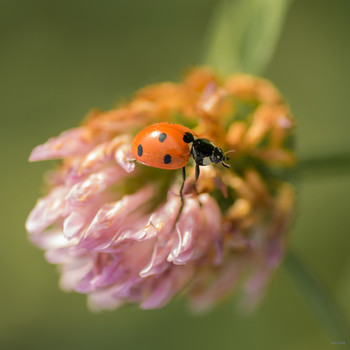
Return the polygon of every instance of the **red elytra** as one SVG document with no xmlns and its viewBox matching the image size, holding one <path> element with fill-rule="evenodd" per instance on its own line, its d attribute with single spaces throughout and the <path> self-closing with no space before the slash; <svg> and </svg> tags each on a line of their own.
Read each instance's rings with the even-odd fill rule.
<svg viewBox="0 0 350 350">
<path fill-rule="evenodd" d="M 173 124 L 164 122 L 148 126 L 136 135 L 132 142 L 132 151 L 133 155 L 138 162 L 151 167 L 166 169 L 176 169 L 183 168 L 188 162 L 191 155 L 191 142 L 188 142 L 185 135 L 192 134 L 192 139 L 197 138 L 193 131 L 186 127 L 178 124 Z"/>
</svg>

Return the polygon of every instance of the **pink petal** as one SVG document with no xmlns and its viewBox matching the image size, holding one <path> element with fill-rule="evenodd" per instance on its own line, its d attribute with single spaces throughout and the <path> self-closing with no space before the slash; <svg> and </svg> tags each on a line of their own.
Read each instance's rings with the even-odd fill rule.
<svg viewBox="0 0 350 350">
<path fill-rule="evenodd" d="M 99 170 L 105 164 L 114 160 L 127 172 L 131 172 L 134 166 L 134 162 L 131 162 L 132 158 L 133 158 L 130 151 L 131 137 L 128 135 L 122 135 L 115 138 L 108 142 L 101 143 L 93 149 L 85 156 L 75 170 L 76 176 L 81 176 Z"/>
<path fill-rule="evenodd" d="M 100 195 L 104 191 L 112 184 L 123 177 L 125 173 L 120 167 L 116 166 L 111 166 L 100 171 L 92 174 L 84 180 L 73 185 L 69 191 L 66 198 L 68 206 L 67 210 L 71 210 L 76 207 L 84 206 L 91 201 L 96 200 L 96 196 Z"/>
<path fill-rule="evenodd" d="M 39 233 L 47 227 L 52 224 L 57 220 L 64 215 L 65 209 L 65 196 L 68 190 L 63 186 L 59 186 L 52 190 L 49 195 L 38 200 L 36 205 L 28 217 L 25 225 L 28 232 L 31 233 Z"/>
<path fill-rule="evenodd" d="M 92 292 L 88 296 L 88 304 L 89 308 L 93 311 L 110 310 L 114 309 L 120 306 L 126 302 L 126 300 L 120 299 L 115 296 L 115 291 L 121 288 L 119 285 L 112 285 L 110 287 Z"/>
<path fill-rule="evenodd" d="M 72 170 L 72 176 L 80 177 L 84 175 L 89 174 L 99 169 L 106 163 L 111 159 L 111 157 L 107 150 L 108 142 L 103 143 L 99 144 L 94 148 L 79 161 Z"/>
<path fill-rule="evenodd" d="M 103 287 L 110 285 L 119 281 L 126 278 L 127 272 L 117 257 L 113 257 L 115 258 L 110 263 L 106 263 L 103 267 L 101 272 L 100 272 L 95 276 L 92 275 L 93 278 L 87 280 L 84 284 L 80 284 L 76 289 L 80 292 L 84 292 L 86 293 L 97 289 Z"/>
<path fill-rule="evenodd" d="M 58 249 L 72 245 L 72 243 L 67 240 L 64 236 L 62 230 L 58 229 L 54 229 L 54 230 L 47 231 L 43 233 L 29 235 L 30 239 L 34 244 L 43 249 Z"/>
<path fill-rule="evenodd" d="M 128 224 L 137 219 L 133 215 L 137 217 L 137 213 L 132 213 L 138 208 L 147 202 L 152 197 L 153 193 L 152 187 L 146 187 L 134 194 L 123 197 L 120 201 L 106 204 L 102 206 L 91 223 L 80 243 L 80 246 L 90 249 L 100 247 L 100 249 L 107 245 L 112 243 L 115 238 L 117 233 L 123 232 L 123 225 Z"/>
<path fill-rule="evenodd" d="M 218 265 L 222 263 L 223 236 L 222 225 L 222 217 L 220 209 L 217 203 L 210 195 L 206 194 L 200 194 L 199 199 L 202 204 L 202 209 L 203 215 L 206 220 L 206 228 L 214 244 L 215 249 L 216 253 L 213 263 L 214 265 Z"/>
<path fill-rule="evenodd" d="M 117 253 L 112 254 L 106 253 L 100 253 L 96 254 L 97 258 L 95 260 L 94 268 L 86 275 L 82 281 L 75 289 L 81 292 L 88 292 L 93 291 L 99 288 L 103 288 L 109 285 L 117 283 L 121 285 L 119 292 L 119 296 L 127 290 L 124 285 L 131 285 L 136 281 L 142 281 L 139 277 L 139 271 L 148 259 L 151 254 L 154 243 L 153 239 L 144 241 L 134 242 L 126 246 Z"/>
<path fill-rule="evenodd" d="M 91 257 L 84 257 L 80 258 L 76 258 L 74 262 L 67 264 L 62 265 L 62 269 L 61 273 L 62 273 L 60 281 L 60 285 L 63 290 L 69 291 L 74 290 L 79 283 L 83 278 L 91 269 L 93 265 L 93 261 L 92 261 Z"/>
<path fill-rule="evenodd" d="M 192 307 L 197 311 L 202 311 L 211 307 L 235 288 L 242 274 L 246 269 L 249 261 L 243 256 L 238 255 L 227 260 L 224 265 L 222 265 L 220 269 L 205 271 L 198 277 L 193 289 L 192 298 Z M 208 279 L 212 282 L 208 286 Z"/>
<path fill-rule="evenodd" d="M 208 249 L 211 245 L 217 250 L 217 254 L 214 260 L 217 265 L 221 260 L 221 252 L 220 247 L 222 246 L 221 217 L 220 210 L 215 201 L 207 194 L 203 194 L 196 198 L 186 198 L 186 202 L 178 224 L 176 225 L 177 237 L 176 242 L 173 246 L 167 259 L 177 265 L 186 264 L 193 260 L 196 260 L 203 256 L 207 255 Z"/>
<path fill-rule="evenodd" d="M 64 221 L 63 226 L 64 237 L 69 240 L 70 240 L 74 237 L 79 235 L 82 232 L 86 225 L 90 222 L 93 217 L 92 213 L 91 215 L 91 210 L 88 206 L 88 208 L 81 209 L 78 211 L 74 211 L 69 214 Z"/>
<path fill-rule="evenodd" d="M 125 171 L 129 173 L 135 170 L 135 160 L 131 152 L 131 144 L 129 143 L 130 144 L 125 144 L 119 147 L 115 153 L 115 159 L 116 161 Z"/>
<path fill-rule="evenodd" d="M 154 281 L 154 285 L 151 286 L 151 293 L 143 300 L 141 304 L 141 308 L 146 309 L 153 309 L 162 307 L 170 301 L 172 297 L 176 294 L 187 285 L 193 276 L 193 268 L 190 266 L 177 266 L 176 268 L 174 267 L 167 271 L 156 280 Z"/>
<path fill-rule="evenodd" d="M 149 262 L 139 273 L 140 277 L 145 278 L 150 276 L 159 274 L 165 271 L 170 265 L 170 263 L 166 262 L 166 258 L 168 254 L 168 249 L 164 249 L 164 248 L 161 243 L 157 242 L 153 248 L 153 252 L 151 258 Z"/>
<path fill-rule="evenodd" d="M 139 302 L 143 293 L 144 293 L 146 288 L 143 284 L 147 284 L 147 281 L 143 281 L 141 278 L 133 276 L 127 280 L 123 283 L 118 285 L 119 287 L 115 293 L 115 297 L 119 299 L 128 299 L 126 300 L 132 301 Z"/>
<path fill-rule="evenodd" d="M 75 257 L 70 255 L 70 246 L 66 246 L 66 247 L 51 249 L 46 250 L 45 255 L 46 260 L 50 263 L 53 264 L 69 264 L 75 261 Z"/>
<path fill-rule="evenodd" d="M 51 159 L 63 158 L 73 156 L 77 156 L 85 154 L 95 145 L 90 142 L 88 135 L 89 135 L 88 130 L 83 127 L 67 130 L 57 137 L 51 138 L 45 143 L 34 148 L 29 158 L 29 161 L 37 161 Z"/>
<path fill-rule="evenodd" d="M 253 269 L 252 274 L 246 282 L 244 286 L 245 294 L 242 300 L 242 304 L 246 309 L 251 310 L 255 307 L 263 296 L 266 288 L 274 270 L 279 266 L 284 254 L 284 244 L 283 235 L 276 235 L 278 236 L 273 236 L 265 242 L 266 246 L 260 248 L 256 260 L 257 260 Z M 264 234 L 268 236 L 268 233 Z"/>
<path fill-rule="evenodd" d="M 167 203 L 152 214 L 151 221 L 154 226 L 160 228 L 157 234 L 157 238 L 158 240 L 154 247 L 150 261 L 145 266 L 140 273 L 140 277 L 146 277 L 163 272 L 168 266 L 167 257 L 176 238 L 176 234 L 173 228 L 174 222 L 177 216 L 180 205 L 180 200 L 179 196 L 176 196 L 169 192 L 169 197 Z"/>
<path fill-rule="evenodd" d="M 203 227 L 203 219 L 201 211 L 198 200 L 190 198 L 186 198 L 185 206 L 181 215 L 178 223 L 176 226 L 176 242 L 173 246 L 167 258 L 167 260 L 176 264 L 186 264 L 193 257 L 194 253 L 194 247 L 196 243 L 196 236 L 202 231 Z M 206 236 L 206 232 L 204 230 L 203 235 Z M 210 240 L 210 237 L 207 238 Z"/>
<path fill-rule="evenodd" d="M 152 294 L 146 299 L 141 303 L 141 308 L 146 309 L 152 309 L 159 308 L 166 304 L 170 299 L 174 293 L 176 293 L 173 289 L 173 283 L 171 279 L 167 278 L 165 279 L 160 281 L 160 283 L 152 290 Z"/>
<path fill-rule="evenodd" d="M 114 291 L 121 287 L 117 285 L 113 285 L 113 286 L 92 292 L 88 296 L 88 305 L 91 311 L 95 311 L 108 310 L 112 310 L 124 304 L 126 300 L 116 298 Z"/>
</svg>

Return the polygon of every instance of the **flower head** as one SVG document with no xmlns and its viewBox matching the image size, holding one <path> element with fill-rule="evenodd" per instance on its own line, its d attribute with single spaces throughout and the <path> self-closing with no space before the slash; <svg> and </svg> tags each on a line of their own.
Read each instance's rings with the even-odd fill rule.
<svg viewBox="0 0 350 350">
<path fill-rule="evenodd" d="M 260 298 L 272 272 L 279 264 L 284 254 L 286 235 L 293 213 L 294 191 L 291 185 L 283 179 L 287 168 L 294 165 L 295 157 L 290 147 L 291 133 L 295 124 L 288 108 L 274 86 L 265 80 L 245 75 L 238 75 L 222 80 L 208 69 L 200 68 L 191 72 L 182 83 L 163 83 L 147 87 L 137 93 L 129 103 L 107 112 L 93 111 L 80 127 L 69 130 L 35 148 L 30 155 L 30 161 L 60 158 L 62 162 L 47 178 L 49 192 L 39 200 L 27 219 L 26 226 L 32 241 L 45 251 L 46 259 L 60 267 L 62 288 L 88 294 L 89 306 L 95 309 L 111 309 L 127 302 L 139 303 L 142 308 L 157 308 L 166 304 L 180 291 L 185 290 L 193 305 L 199 309 L 209 307 L 236 288 L 239 281 L 243 288 L 245 301 L 251 305 Z M 134 162 L 131 152 L 131 141 L 138 131 L 153 123 L 166 121 L 182 124 L 193 129 L 198 136 L 207 138 L 224 150 L 236 150 L 230 154 L 230 169 L 217 165 L 204 166 L 194 191 L 194 166 L 191 160 L 187 167 L 190 176 L 185 183 L 183 209 L 179 218 L 181 172 L 151 168 Z"/>
</svg>

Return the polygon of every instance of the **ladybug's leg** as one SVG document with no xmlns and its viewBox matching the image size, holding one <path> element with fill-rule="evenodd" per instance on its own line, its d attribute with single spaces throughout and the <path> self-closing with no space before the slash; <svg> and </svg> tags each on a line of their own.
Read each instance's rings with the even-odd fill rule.
<svg viewBox="0 0 350 350">
<path fill-rule="evenodd" d="M 184 206 L 184 203 L 183 190 L 186 178 L 186 169 L 184 166 L 182 169 L 182 177 L 183 181 L 181 186 L 180 188 L 179 195 L 180 193 L 181 204 L 175 221 L 174 222 L 174 228 L 180 216 Z"/>
<path fill-rule="evenodd" d="M 196 165 L 195 172 L 195 183 L 196 183 L 199 177 L 200 173 L 200 167 L 197 163 Z"/>
<path fill-rule="evenodd" d="M 193 188 L 196 194 L 198 195 L 198 192 L 196 187 L 196 183 L 199 177 L 200 173 L 200 166 L 197 164 L 196 163 L 195 170 L 195 182 L 193 184 Z"/>
<path fill-rule="evenodd" d="M 186 178 L 186 169 L 184 166 L 182 169 L 182 177 L 183 181 L 180 189 L 180 194 L 181 202 L 183 203 L 184 201 L 182 192 L 183 190 Z"/>
</svg>

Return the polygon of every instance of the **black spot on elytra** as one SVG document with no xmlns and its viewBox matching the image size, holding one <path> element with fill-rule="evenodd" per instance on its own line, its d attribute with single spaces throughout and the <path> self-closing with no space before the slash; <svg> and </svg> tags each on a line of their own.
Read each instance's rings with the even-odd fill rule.
<svg viewBox="0 0 350 350">
<path fill-rule="evenodd" d="M 164 157 L 164 163 L 167 164 L 171 163 L 171 155 L 170 154 L 166 154 Z"/>
<path fill-rule="evenodd" d="M 183 141 L 186 143 L 190 143 L 194 141 L 194 137 L 193 136 L 190 132 L 186 132 L 183 137 Z"/>
<path fill-rule="evenodd" d="M 163 143 L 167 137 L 168 136 L 164 133 L 160 133 L 158 138 L 161 143 Z"/>
<path fill-rule="evenodd" d="M 141 157 L 143 153 L 143 148 L 141 144 L 139 144 L 138 147 L 137 152 L 138 150 L 138 156 Z"/>
</svg>

